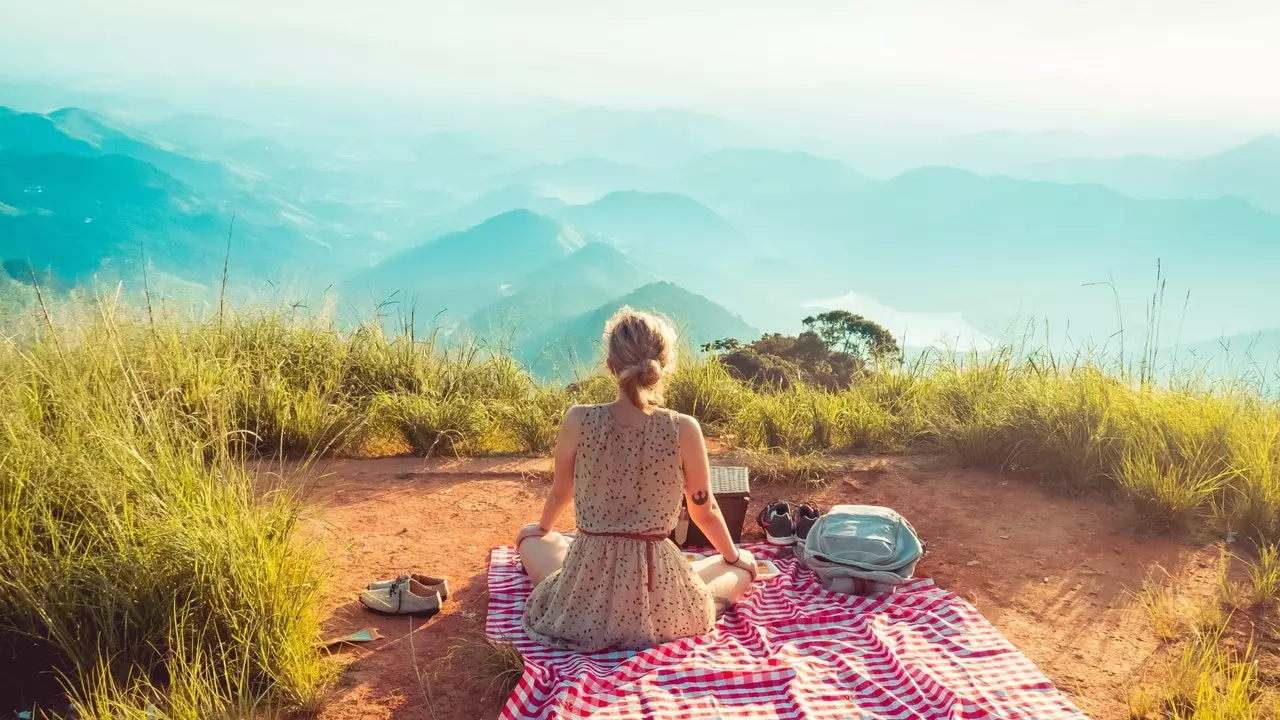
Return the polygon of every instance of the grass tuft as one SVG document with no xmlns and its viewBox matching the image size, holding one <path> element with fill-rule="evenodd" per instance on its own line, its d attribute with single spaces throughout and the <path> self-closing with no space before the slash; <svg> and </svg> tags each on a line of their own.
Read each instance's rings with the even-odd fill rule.
<svg viewBox="0 0 1280 720">
<path fill-rule="evenodd" d="M 466 681 L 486 693 L 502 699 L 509 697 L 519 683 L 524 671 L 524 661 L 514 644 L 505 639 L 494 639 L 482 633 L 474 633 L 463 637 L 454 643 L 447 652 L 445 660 L 446 665 L 460 665 L 474 669 L 474 673 Z"/>
<path fill-rule="evenodd" d="M 1280 546 L 1273 544 L 1260 546 L 1258 562 L 1250 565 L 1251 595 L 1251 600 L 1254 605 L 1262 605 L 1273 602 L 1280 596 Z"/>
<path fill-rule="evenodd" d="M 816 453 L 797 455 L 746 450 L 738 453 L 735 462 L 740 462 L 749 467 L 755 480 L 765 484 L 794 484 L 817 487 L 823 484 L 841 468 L 841 464 L 827 456 Z"/>
<path fill-rule="evenodd" d="M 1141 589 L 1137 595 L 1137 601 L 1147 616 L 1156 635 L 1162 642 L 1173 642 L 1182 637 L 1187 627 L 1184 611 L 1171 589 L 1171 577 L 1163 567 L 1155 565 L 1148 570 Z"/>
</svg>

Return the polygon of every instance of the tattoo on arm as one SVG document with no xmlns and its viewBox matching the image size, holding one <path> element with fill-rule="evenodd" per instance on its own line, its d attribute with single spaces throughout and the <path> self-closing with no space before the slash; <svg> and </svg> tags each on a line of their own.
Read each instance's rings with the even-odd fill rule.
<svg viewBox="0 0 1280 720">
<path fill-rule="evenodd" d="M 706 504 L 709 498 L 708 492 L 700 490 L 694 493 L 691 498 L 694 504 L 701 506 Z"/>
</svg>

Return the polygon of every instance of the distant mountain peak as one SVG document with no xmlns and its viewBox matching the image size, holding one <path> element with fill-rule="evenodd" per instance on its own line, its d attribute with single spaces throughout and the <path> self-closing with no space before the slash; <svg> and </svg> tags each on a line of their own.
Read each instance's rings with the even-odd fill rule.
<svg viewBox="0 0 1280 720">
<path fill-rule="evenodd" d="M 610 192 L 593 204 L 607 205 L 665 204 L 682 206 L 686 208 L 698 208 L 711 212 L 706 206 L 689 196 L 673 192 L 660 191 L 656 192 L 628 189 Z"/>
<path fill-rule="evenodd" d="M 908 170 L 891 179 L 890 182 L 928 182 L 951 181 L 981 181 L 985 176 L 966 169 L 943 165 L 929 165 Z"/>
<path fill-rule="evenodd" d="M 570 256 L 581 261 L 616 260 L 629 260 L 628 256 L 610 243 L 599 241 L 590 241 Z"/>
<path fill-rule="evenodd" d="M 1269 134 L 1260 135 L 1245 143 L 1222 153 L 1219 155 L 1247 155 L 1255 158 L 1259 155 L 1268 156 L 1280 156 L 1280 136 Z"/>
<path fill-rule="evenodd" d="M 712 340 L 728 337 L 748 340 L 758 336 L 759 332 L 733 312 L 703 296 L 670 282 L 658 280 L 607 301 L 594 309 L 548 328 L 523 343 L 522 355 L 535 373 L 541 376 L 553 376 L 589 363 L 598 362 L 600 333 L 608 319 L 622 306 L 661 314 L 671 319 L 680 334 L 680 340 L 683 345 L 694 348 Z"/>
<path fill-rule="evenodd" d="M 48 113 L 48 116 L 56 120 L 89 119 L 101 121 L 103 117 L 91 111 L 81 108 L 73 106 L 67 106 Z"/>
<path fill-rule="evenodd" d="M 524 208 L 519 208 L 504 212 L 489 218 L 478 224 L 475 228 L 483 228 L 493 230 L 497 230 L 516 227 L 523 228 L 527 227 L 558 228 L 561 224 L 557 220 Z"/>
<path fill-rule="evenodd" d="M 143 133 L 133 131 L 103 115 L 77 107 L 66 107 L 49 113 L 48 117 L 67 133 L 82 140 L 96 144 L 102 141 L 106 135 L 140 137 L 146 137 Z"/>
</svg>

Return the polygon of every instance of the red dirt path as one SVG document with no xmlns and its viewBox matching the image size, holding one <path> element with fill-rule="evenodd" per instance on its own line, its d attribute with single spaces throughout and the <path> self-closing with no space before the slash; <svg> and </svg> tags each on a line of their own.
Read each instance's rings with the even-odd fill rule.
<svg viewBox="0 0 1280 720">
<path fill-rule="evenodd" d="M 1218 553 L 1214 547 L 1196 548 L 1171 540 L 1131 538 L 1122 512 L 1097 498 L 1060 497 L 1030 484 L 981 471 L 930 468 L 926 462 L 898 458 L 885 460 L 856 459 L 825 490 L 814 492 L 778 485 L 755 487 L 746 539 L 760 539 L 750 520 L 762 503 L 776 498 L 813 500 L 824 507 L 843 502 L 888 505 L 906 515 L 929 544 L 930 553 L 917 571 L 970 600 L 1091 716 L 1099 719 L 1125 717 L 1124 694 L 1157 650 L 1153 633 L 1129 593 L 1141 586 L 1146 566 L 1157 562 L 1178 577 L 1184 592 L 1213 583 Z M 488 459 L 443 462 L 409 458 L 326 461 L 315 468 L 321 476 L 310 488 L 303 537 L 323 546 L 330 561 L 329 630 L 344 632 L 364 627 L 376 627 L 386 638 L 336 654 L 347 667 L 320 715 L 323 720 L 366 718 L 419 718 L 453 720 L 496 717 L 501 704 L 468 662 L 444 662 L 448 650 L 459 638 L 479 636 L 483 628 L 487 598 L 485 576 L 488 548 L 509 542 L 520 525 L 537 517 L 548 484 L 546 460 Z M 424 623 L 406 618 L 387 618 L 364 612 L 354 598 L 363 585 L 410 568 L 448 576 L 454 593 L 441 614 Z"/>
</svg>

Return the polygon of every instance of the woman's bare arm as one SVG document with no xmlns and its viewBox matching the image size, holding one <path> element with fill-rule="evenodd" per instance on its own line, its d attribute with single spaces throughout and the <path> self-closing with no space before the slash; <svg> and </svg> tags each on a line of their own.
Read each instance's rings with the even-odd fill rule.
<svg viewBox="0 0 1280 720">
<path fill-rule="evenodd" d="M 545 502 L 539 523 L 525 526 L 518 535 L 517 542 L 524 537 L 544 535 L 552 531 L 555 525 L 573 498 L 574 486 L 574 469 L 577 450 L 581 433 L 584 407 L 573 407 L 568 410 L 560 428 L 554 453 L 554 473 L 552 487 Z"/>
<path fill-rule="evenodd" d="M 737 561 L 739 556 L 720 509 L 709 486 L 710 468 L 704 437 L 699 424 L 694 418 L 682 415 L 679 422 L 679 441 L 681 460 L 685 478 L 686 499 L 690 517 L 720 554 L 731 564 Z"/>
</svg>

